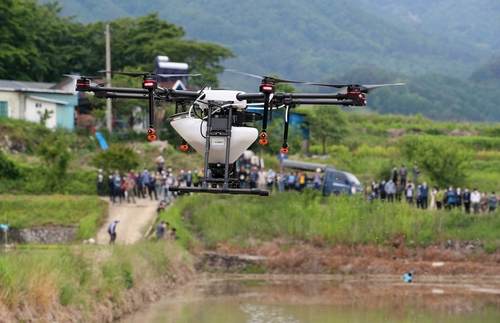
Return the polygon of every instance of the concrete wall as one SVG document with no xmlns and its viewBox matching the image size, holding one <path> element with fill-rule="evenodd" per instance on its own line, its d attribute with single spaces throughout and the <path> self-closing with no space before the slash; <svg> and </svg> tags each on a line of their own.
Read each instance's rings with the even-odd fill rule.
<svg viewBox="0 0 500 323">
<path fill-rule="evenodd" d="M 0 101 L 3 101 L 8 102 L 8 118 L 21 119 L 20 112 L 19 106 L 20 108 L 19 94 L 16 92 L 12 91 L 0 90 Z"/>
<path fill-rule="evenodd" d="M 26 107 L 25 120 L 37 123 L 39 123 L 41 118 L 40 114 L 41 112 L 42 116 L 45 110 L 51 112 L 50 118 L 46 120 L 45 124 L 47 128 L 51 128 L 51 129 L 56 127 L 56 108 L 57 104 L 52 102 L 43 101 L 28 97 L 26 100 Z"/>
<path fill-rule="evenodd" d="M 11 229 L 8 233 L 8 244 L 15 243 L 24 244 L 28 243 L 43 244 L 63 244 L 73 242 L 76 237 L 77 227 L 41 227 L 37 228 Z M 0 230 L 0 243 L 4 244 L 5 240 L 4 232 Z"/>
</svg>

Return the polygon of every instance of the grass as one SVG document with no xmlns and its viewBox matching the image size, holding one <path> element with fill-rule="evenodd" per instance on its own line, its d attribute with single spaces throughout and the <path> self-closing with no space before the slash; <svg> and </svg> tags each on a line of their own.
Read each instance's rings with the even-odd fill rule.
<svg viewBox="0 0 500 323">
<path fill-rule="evenodd" d="M 218 244 L 224 242 L 245 246 L 252 241 L 267 241 L 277 238 L 307 241 L 320 240 L 329 245 L 340 243 L 345 244 L 369 244 L 382 245 L 387 244 L 395 237 L 405 235 L 407 240 L 425 244 L 445 241 L 449 239 L 472 240 L 488 244 L 492 249 L 500 239 L 500 217 L 488 215 L 475 216 L 456 211 L 425 211 L 412 208 L 406 204 L 368 203 L 362 199 L 353 197 L 325 198 L 311 191 L 299 195 L 294 192 L 272 195 L 268 197 L 228 196 L 216 196 L 199 195 L 182 198 L 174 208 L 178 212 L 182 212 L 193 224 L 193 228 L 207 247 L 214 247 Z"/>
<path fill-rule="evenodd" d="M 131 246 L 81 246 L 42 250 L 23 250 L 6 253 L 0 257 L 0 301 L 12 314 L 19 310 L 24 316 L 35 310 L 38 317 L 43 317 L 43 313 L 54 312 L 59 305 L 83 309 L 83 321 L 97 321 L 92 317 L 99 307 L 105 306 L 114 312 L 121 306 L 130 307 L 128 291 L 151 284 L 167 275 L 178 274 L 182 271 L 190 272 L 186 267 L 185 257 L 179 262 L 179 256 L 186 253 L 175 244 L 171 243 L 164 244 L 145 242 Z"/>
<path fill-rule="evenodd" d="M 24 228 L 49 225 L 67 227 L 74 226 L 78 226 L 77 238 L 82 239 L 93 237 L 106 217 L 108 208 L 108 204 L 102 201 L 97 196 L 72 196 L 58 195 L 42 196 L 20 195 L 0 195 L 0 221 L 3 223 L 10 222 L 12 228 Z"/>
</svg>

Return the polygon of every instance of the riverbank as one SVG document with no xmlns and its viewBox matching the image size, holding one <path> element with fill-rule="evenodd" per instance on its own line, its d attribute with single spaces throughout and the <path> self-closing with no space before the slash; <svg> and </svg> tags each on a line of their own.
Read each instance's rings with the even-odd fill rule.
<svg viewBox="0 0 500 323">
<path fill-rule="evenodd" d="M 178 286 L 191 280 L 195 277 L 190 254 L 175 243 L 161 241 L 161 243 L 145 242 L 128 246 L 117 245 L 111 246 L 71 246 L 42 250 L 21 250 L 4 253 L 0 259 L 0 322 L 34 321 L 39 322 L 111 322 L 137 310 L 146 304 L 156 300 Z"/>
</svg>

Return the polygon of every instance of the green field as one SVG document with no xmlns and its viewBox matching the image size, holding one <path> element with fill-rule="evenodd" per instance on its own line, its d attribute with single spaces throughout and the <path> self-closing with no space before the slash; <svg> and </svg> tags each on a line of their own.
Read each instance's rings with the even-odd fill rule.
<svg viewBox="0 0 500 323">
<path fill-rule="evenodd" d="M 77 238 L 82 239 L 87 239 L 95 236 L 97 231 L 103 223 L 108 211 L 108 203 L 101 201 L 97 196 L 75 196 L 53 195 L 48 196 L 28 195 L 0 195 L 0 220 L 3 224 L 9 222 L 12 228 L 22 228 L 46 226 L 78 227 Z"/>
<path fill-rule="evenodd" d="M 317 192 L 307 190 L 302 194 L 288 192 L 265 197 L 195 195 L 181 198 L 171 211 L 175 214 L 179 213 L 191 223 L 191 229 L 199 237 L 206 247 L 212 248 L 223 242 L 245 247 L 252 243 L 261 243 L 277 238 L 293 241 L 319 241 L 326 246 L 337 244 L 359 244 L 390 245 L 391 239 L 405 235 L 407 245 L 424 245 L 437 242 L 444 242 L 449 239 L 474 241 L 484 246 L 487 251 L 492 252 L 498 248 L 500 239 L 500 216 L 491 214 L 471 215 L 457 210 L 451 211 L 434 211 L 415 209 L 404 203 L 389 204 L 378 201 L 370 203 L 361 198 L 351 197 L 323 197 Z"/>
</svg>

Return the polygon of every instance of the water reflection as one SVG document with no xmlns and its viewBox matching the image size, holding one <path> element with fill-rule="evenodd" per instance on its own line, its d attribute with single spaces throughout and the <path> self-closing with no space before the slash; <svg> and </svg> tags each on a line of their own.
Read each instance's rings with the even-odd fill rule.
<svg viewBox="0 0 500 323">
<path fill-rule="evenodd" d="M 122 323 L 143 322 L 182 323 L 245 322 L 249 323 L 364 322 L 376 323 L 381 322 L 478 322 L 487 323 L 500 322 L 500 291 L 493 289 L 479 289 L 470 285 L 438 284 L 408 284 L 385 282 L 376 283 L 363 281 L 300 280 L 209 280 L 194 283 L 179 290 L 130 317 L 126 318 Z"/>
</svg>

